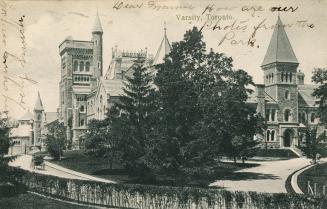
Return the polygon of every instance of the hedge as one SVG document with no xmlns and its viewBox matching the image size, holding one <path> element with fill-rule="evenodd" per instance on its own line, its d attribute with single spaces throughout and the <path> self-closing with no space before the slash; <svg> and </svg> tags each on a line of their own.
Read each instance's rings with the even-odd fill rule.
<svg viewBox="0 0 327 209">
<path fill-rule="evenodd" d="M 294 194 L 274 194 L 250 192 L 232 192 L 220 189 L 210 189 L 187 187 L 155 186 L 149 185 L 127 184 L 114 184 L 99 182 L 74 179 L 67 179 L 54 176 L 45 175 L 33 172 L 25 171 L 16 179 L 25 185 L 32 191 L 59 198 L 84 203 L 106 206 L 111 206 L 123 208 L 158 209 L 156 208 L 167 209 L 189 209 L 202 208 L 215 209 L 219 208 L 266 209 L 280 209 L 288 208 L 293 209 L 322 208 L 326 208 L 327 204 L 327 199 L 323 197 L 316 197 Z"/>
</svg>

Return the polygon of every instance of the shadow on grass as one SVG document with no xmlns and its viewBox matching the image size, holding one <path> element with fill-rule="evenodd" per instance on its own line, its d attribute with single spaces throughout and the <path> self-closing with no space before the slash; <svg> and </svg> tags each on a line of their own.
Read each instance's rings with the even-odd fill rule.
<svg viewBox="0 0 327 209">
<path fill-rule="evenodd" d="M 255 173 L 253 172 L 236 172 L 220 178 L 218 180 L 233 180 L 237 181 L 242 180 L 252 180 L 269 179 L 279 179 L 281 178 L 277 176 L 272 174 Z"/>
</svg>

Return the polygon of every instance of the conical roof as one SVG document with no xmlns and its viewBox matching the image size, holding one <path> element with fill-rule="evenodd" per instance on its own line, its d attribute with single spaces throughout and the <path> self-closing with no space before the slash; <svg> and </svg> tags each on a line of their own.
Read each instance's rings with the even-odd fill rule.
<svg viewBox="0 0 327 209">
<path fill-rule="evenodd" d="M 99 32 L 103 33 L 101 22 L 99 16 L 97 12 L 96 16 L 92 31 L 95 32 Z"/>
<path fill-rule="evenodd" d="M 283 24 L 279 16 L 276 24 L 265 56 L 263 61 L 262 66 L 265 65 L 272 63 L 278 62 L 291 63 L 298 63 L 298 61 L 293 50 L 287 35 L 284 28 Z"/>
<path fill-rule="evenodd" d="M 32 113 L 28 110 L 27 111 L 19 120 L 20 121 L 28 121 L 32 119 L 33 119 L 33 117 Z"/>
<path fill-rule="evenodd" d="M 44 111 L 43 105 L 40 97 L 40 93 L 38 91 L 38 95 L 34 109 L 34 110 L 43 111 Z"/>
<path fill-rule="evenodd" d="M 164 36 L 161 42 L 154 59 L 153 65 L 155 65 L 163 63 L 163 60 L 165 56 L 169 54 L 171 50 L 171 46 L 166 34 L 166 26 L 164 29 Z"/>
</svg>

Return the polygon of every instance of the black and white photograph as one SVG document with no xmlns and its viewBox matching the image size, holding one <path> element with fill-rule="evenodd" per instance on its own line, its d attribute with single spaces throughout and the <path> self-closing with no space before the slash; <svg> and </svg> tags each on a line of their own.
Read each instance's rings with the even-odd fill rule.
<svg viewBox="0 0 327 209">
<path fill-rule="evenodd" d="M 0 209 L 85 209 L 90 208 L 112 209 L 116 208 L 127 209 L 327 209 L 327 0 L 317 0 L 145 0 L 0 0 Z"/>
</svg>

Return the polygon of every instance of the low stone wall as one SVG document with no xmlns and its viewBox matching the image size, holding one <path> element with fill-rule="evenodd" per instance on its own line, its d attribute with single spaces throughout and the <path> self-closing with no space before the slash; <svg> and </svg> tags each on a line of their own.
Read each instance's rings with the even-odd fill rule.
<svg viewBox="0 0 327 209">
<path fill-rule="evenodd" d="M 97 182 L 71 179 L 67 179 L 35 173 L 20 170 L 21 174 L 18 180 L 24 184 L 32 191 L 59 198 L 83 203 L 87 203 L 95 205 L 112 206 L 123 208 L 158 209 L 196 209 L 200 208 L 207 209 L 229 209 L 236 208 L 251 209 L 292 208 L 296 209 L 313 208 L 317 209 L 322 208 L 327 205 L 327 200 L 323 198 L 308 197 L 303 195 L 279 194 L 267 194 L 251 192 L 233 192 L 217 189 L 208 189 L 185 187 L 171 187 L 142 185 L 122 184 L 113 184 L 101 182 Z"/>
</svg>

